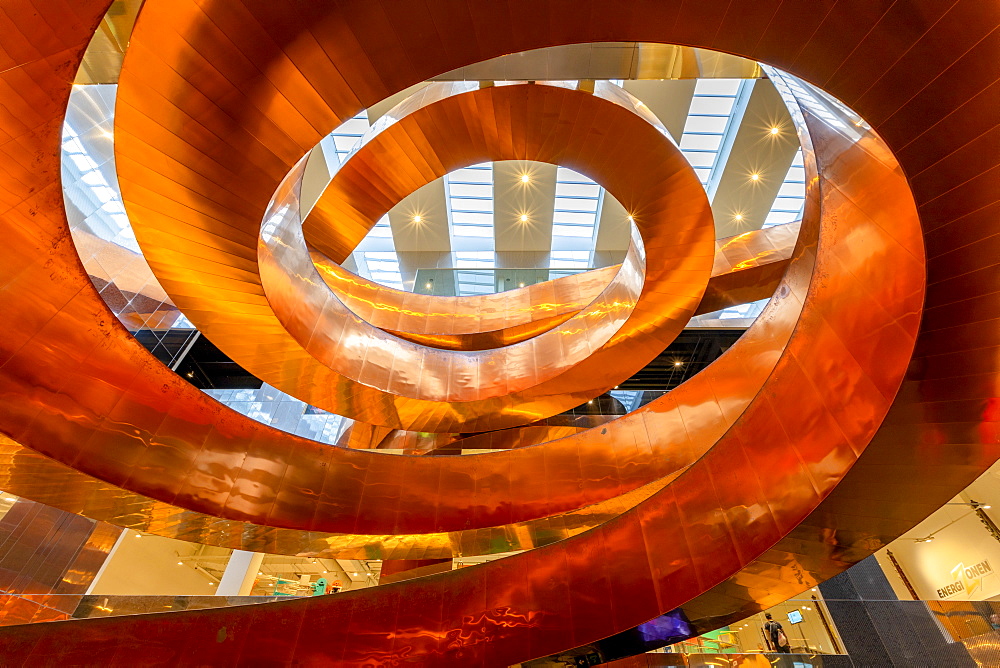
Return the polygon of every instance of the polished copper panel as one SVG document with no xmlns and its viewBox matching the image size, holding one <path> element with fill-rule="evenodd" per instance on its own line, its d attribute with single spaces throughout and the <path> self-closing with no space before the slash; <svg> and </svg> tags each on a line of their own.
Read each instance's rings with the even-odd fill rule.
<svg viewBox="0 0 1000 668">
<path fill-rule="evenodd" d="M 707 591 L 687 612 L 708 626 L 833 574 L 913 525 L 996 460 L 995 335 L 964 302 L 996 293 L 990 277 L 996 195 L 997 151 L 988 151 L 997 128 L 995 74 L 980 64 L 997 60 L 997 8 L 979 3 L 944 4 L 911 0 L 892 7 L 845 0 L 825 12 L 757 3 L 636 4 L 629 13 L 597 3 L 577 2 L 562 35 L 531 28 L 551 25 L 541 4 L 494 2 L 487 8 L 400 5 L 387 15 L 369 4 L 337 6 L 294 5 L 311 38 L 321 39 L 326 53 L 353 63 L 370 64 L 386 77 L 353 82 L 364 102 L 440 71 L 506 52 L 574 39 L 625 37 L 694 43 L 761 58 L 820 83 L 862 111 L 899 155 L 901 167 L 867 131 L 854 143 L 812 127 L 824 179 L 810 183 L 827 208 L 821 245 L 801 245 L 768 315 L 777 316 L 795 293 L 807 304 L 790 345 L 742 348 L 744 358 L 781 356 L 773 377 L 737 429 L 666 490 L 595 532 L 495 563 L 359 594 L 274 605 L 255 617 L 228 610 L 30 627 L 0 632 L 8 657 L 67 663 L 115 648 L 125 664 L 139 651 L 148 661 L 176 662 L 189 653 L 202 661 L 232 661 L 235 654 L 260 661 L 408 661 L 430 665 L 506 665 L 625 629 Z M 150 21 L 166 35 L 169 25 L 190 26 L 203 11 L 235 39 L 241 25 L 273 30 L 274 44 L 290 44 L 302 28 L 245 10 L 236 21 L 221 4 L 174 3 Z M 928 305 L 909 378 L 897 398 L 894 375 L 909 358 L 906 334 L 918 328 L 922 238 L 904 219 L 913 210 L 903 173 L 908 175 L 932 245 Z M 895 399 L 895 406 L 879 436 L 864 449 L 882 417 L 882 406 Z M 740 378 L 719 376 L 720 397 L 738 391 Z M 294 639 L 316 637 L 343 628 L 320 649 Z M 810 254 L 819 264 L 821 279 L 807 284 Z M 257 57 L 278 51 L 254 34 Z M 947 121 L 949 133 L 924 133 L 937 121 Z M 230 642 L 218 642 L 219 627 L 234 629 Z M 404 41 L 397 51 L 386 47 L 387 34 Z M 426 48 L 437 35 L 448 48 Z M 31 28 L 48 36 L 53 29 L 39 23 Z M 350 41 L 335 27 L 351 26 Z M 208 30 L 196 35 L 213 44 Z"/>
<path fill-rule="evenodd" d="M 79 472 L 0 436 L 0 488 L 74 514 L 137 531 L 220 547 L 251 551 L 322 558 L 380 559 L 450 558 L 531 549 L 573 536 L 598 526 L 645 499 L 668 483 L 674 474 L 606 501 L 548 517 L 483 529 L 407 534 L 403 525 L 394 533 L 382 535 L 342 534 L 279 528 L 214 517 L 142 496 Z M 509 509 L 499 508 L 489 512 L 485 508 L 478 511 L 479 521 L 504 522 L 510 519 Z M 613 473 L 613 467 L 606 467 L 606 473 Z"/>
<path fill-rule="evenodd" d="M 538 285 L 482 296 L 454 297 L 425 296 L 417 303 L 412 293 L 380 285 L 347 271 L 322 254 L 314 251 L 312 259 L 324 281 L 351 312 L 373 325 L 407 340 L 449 350 L 483 350 L 526 340 L 563 323 L 587 304 L 609 283 L 617 271 L 616 265 L 553 280 L 551 284 L 557 295 L 552 303 L 539 304 L 532 296 Z M 700 314 L 769 297 L 786 269 L 799 229 L 797 222 L 717 240 L 715 261 L 705 294 L 695 311 Z"/>
<path fill-rule="evenodd" d="M 78 70 L 74 83 L 81 84 L 112 84 L 117 83 L 124 56 L 134 24 L 143 0 L 114 0 L 109 10 L 105 15 L 93 36 Z"/>
<path fill-rule="evenodd" d="M 459 454 L 467 450 L 502 450 L 539 444 L 576 434 L 591 427 L 610 422 L 615 416 L 596 415 L 585 425 L 535 423 L 519 428 L 491 431 L 473 435 L 414 432 L 388 429 L 362 423 L 355 423 L 346 428 L 337 444 L 343 447 L 367 449 L 398 450 L 405 454 Z"/>
<path fill-rule="evenodd" d="M 511 85 L 482 87 L 466 84 L 436 84 L 421 91 L 421 105 L 408 99 L 388 113 L 395 122 L 369 131 L 334 175 L 321 201 L 333 225 L 299 220 L 298 184 L 305 169 L 302 160 L 283 183 L 264 218 L 259 249 L 261 284 L 277 318 L 306 351 L 336 374 L 372 389 L 395 392 L 395 411 L 405 428 L 418 431 L 479 431 L 514 426 L 563 412 L 608 390 L 643 367 L 671 341 L 691 317 L 709 277 L 714 233 L 708 203 L 691 167 L 651 117 L 637 113 L 638 102 L 616 86 L 602 83 L 591 93 L 555 85 Z M 594 299 L 561 325 L 525 341 L 492 350 L 449 352 L 401 341 L 354 317 L 314 270 L 307 243 L 332 256 L 343 242 L 342 228 L 352 229 L 351 220 L 370 225 L 414 189 L 468 163 L 470 152 L 494 160 L 518 159 L 569 164 L 588 171 L 637 215 L 630 250 L 614 277 Z M 541 283 L 532 292 L 552 304 L 555 283 Z M 228 338 L 243 338 L 242 330 L 215 331 L 220 345 Z M 497 136 L 485 130 L 505 121 L 508 132 Z M 260 361 L 245 358 L 240 363 L 253 372 Z M 464 310 L 480 303 L 457 300 L 454 304 Z M 379 197 L 364 197 L 368 188 L 375 188 Z M 371 181 L 381 165 L 384 178 Z M 608 136 L 608 127 L 623 137 Z"/>
<path fill-rule="evenodd" d="M 516 343 L 550 330 L 566 321 L 591 302 L 611 281 L 619 270 L 616 265 L 551 280 L 551 287 L 539 284 L 488 295 L 461 297 L 428 296 L 418 301 L 413 293 L 384 286 L 351 273 L 320 253 L 313 251 L 312 259 L 324 281 L 350 311 L 370 324 L 407 340 L 449 350 L 481 350 Z M 533 293 L 546 289 L 554 291 L 554 299 L 546 304 L 532 298 Z"/>
<path fill-rule="evenodd" d="M 790 223 L 719 240 L 712 275 L 701 302 L 695 312 L 699 315 L 766 298 L 773 294 L 787 267 L 799 230 L 799 223 Z"/>
<path fill-rule="evenodd" d="M 397 534 L 438 534 L 476 530 L 550 517 L 609 500 L 683 469 L 702 449 L 682 433 L 658 446 L 661 458 L 591 430 L 535 448 L 450 460 L 438 458 L 390 459 L 379 453 L 335 449 L 277 432 L 226 410 L 157 363 L 117 324 L 100 316 L 108 312 L 90 287 L 70 247 L 59 242 L 66 237 L 63 210 L 36 203 L 41 194 L 56 190 L 53 172 L 35 168 L 10 181 L 11 201 L 21 203 L 4 219 L 9 223 L 7 246 L 15 260 L 5 266 L 4 312 L 21 318 L 19 327 L 6 328 L 0 341 L 4 430 L 26 445 L 106 481 L 152 499 L 221 518 L 302 531 L 382 537 Z M 65 93 L 60 100 L 26 105 L 19 117 L 49 113 L 50 134 L 28 133 L 20 145 L 27 156 L 37 156 L 42 145 L 56 146 Z M 266 352 L 275 367 L 295 367 L 282 345 L 253 329 L 244 331 L 243 344 Z M 537 485 L 537 470 L 547 462 L 573 462 L 584 475 L 600 472 L 582 487 L 571 475 Z M 608 429 L 631 443 L 644 435 L 646 427 L 640 415 Z M 130 117 L 128 94 L 119 99 L 119 121 Z M 714 396 L 704 381 L 691 386 L 691 393 Z M 503 509 L 502 513 L 478 510 L 469 518 L 471 494 L 476 494 L 475 509 Z M 12 65 L 7 77 L 18 77 L 21 69 Z M 673 408 L 673 421 L 679 421 L 681 408 Z M 347 398 L 367 405 L 364 395 Z M 126 131 L 115 142 L 128 145 Z M 154 216 L 152 208 L 138 217 Z"/>
<path fill-rule="evenodd" d="M 104 562 L 122 530 L 114 526 L 23 499 L 5 497 L 4 504 L 11 504 L 0 518 L 0 625 L 21 624 L 69 618 Z"/>
</svg>

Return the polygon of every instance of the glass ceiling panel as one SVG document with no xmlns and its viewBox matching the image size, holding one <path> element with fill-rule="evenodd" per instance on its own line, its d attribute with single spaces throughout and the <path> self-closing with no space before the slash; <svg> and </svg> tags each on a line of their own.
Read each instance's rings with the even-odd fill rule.
<svg viewBox="0 0 1000 668">
<path fill-rule="evenodd" d="M 482 239 L 481 243 L 492 251 L 494 247 L 494 232 L 493 167 L 492 163 L 484 163 L 457 170 L 445 176 L 445 183 L 452 237 L 476 237 Z"/>
<path fill-rule="evenodd" d="M 734 132 L 739 123 L 734 121 L 734 113 L 740 110 L 736 103 L 745 79 L 699 79 L 696 84 L 680 144 L 681 150 L 694 167 L 707 169 L 696 169 L 699 180 L 707 187 L 713 173 L 718 167 L 719 153 L 728 132 Z"/>
<path fill-rule="evenodd" d="M 550 254 L 550 268 L 588 268 L 590 263 L 590 251 L 552 251 Z"/>
<path fill-rule="evenodd" d="M 362 111 L 361 113 L 346 121 L 333 131 L 329 136 L 333 143 L 339 164 L 345 157 L 357 144 L 369 127 L 367 111 Z"/>
<path fill-rule="evenodd" d="M 783 180 L 782 184 L 762 227 L 766 228 L 793 222 L 801 219 L 805 197 L 805 174 L 803 153 L 801 147 L 797 152 Z"/>
<path fill-rule="evenodd" d="M 393 251 L 364 251 L 354 253 L 360 274 L 365 277 L 384 285 L 403 290 L 403 283 L 397 254 Z"/>
<path fill-rule="evenodd" d="M 568 252 L 581 253 L 584 268 L 589 265 L 603 198 L 604 189 L 591 179 L 569 168 L 558 167 L 556 171 L 556 180 L 552 235 L 552 253 L 550 253 L 550 268 L 562 266 L 555 263 L 557 254 Z M 578 259 L 572 266 L 576 267 L 581 266 Z"/>
<path fill-rule="evenodd" d="M 455 266 L 459 268 L 491 268 L 495 266 L 495 255 L 493 251 L 462 251 L 454 253 L 455 261 Z"/>
</svg>

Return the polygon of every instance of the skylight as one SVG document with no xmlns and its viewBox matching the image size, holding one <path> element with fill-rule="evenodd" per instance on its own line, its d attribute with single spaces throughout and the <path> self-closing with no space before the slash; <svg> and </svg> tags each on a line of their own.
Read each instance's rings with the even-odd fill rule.
<svg viewBox="0 0 1000 668">
<path fill-rule="evenodd" d="M 64 191 L 66 196 L 83 216 L 83 225 L 96 236 L 128 249 L 136 253 L 140 251 L 118 189 L 105 175 L 95 157 L 101 159 L 102 164 L 112 164 L 113 140 L 113 114 L 94 113 L 94 108 L 114 107 L 113 90 L 109 100 L 105 90 L 95 90 L 99 87 L 87 87 L 86 91 L 74 89 L 73 104 L 69 105 L 62 135 L 62 167 L 64 174 Z"/>
<path fill-rule="evenodd" d="M 763 225 L 764 228 L 790 223 L 801 219 L 805 196 L 805 174 L 802 149 L 800 148 L 797 152 L 785 176 L 781 186 Z"/>
<path fill-rule="evenodd" d="M 590 265 L 590 251 L 581 250 L 579 251 L 552 251 L 550 255 L 550 268 L 557 269 L 577 269 L 581 270 L 588 269 Z"/>
<path fill-rule="evenodd" d="M 553 251 L 592 249 L 603 194 L 603 189 L 591 179 L 571 169 L 564 167 L 557 167 L 552 236 L 552 247 Z"/>
<path fill-rule="evenodd" d="M 393 251 L 368 251 L 354 255 L 363 261 L 363 267 L 359 266 L 363 275 L 380 284 L 399 289 L 404 289 L 397 254 Z"/>
<path fill-rule="evenodd" d="M 708 186 L 714 170 L 718 169 L 720 153 L 728 132 L 739 125 L 742 107 L 737 104 L 745 79 L 699 79 L 696 84 L 680 144 L 680 149 L 691 164 L 702 184 Z"/>
<path fill-rule="evenodd" d="M 458 268 L 493 268 L 495 265 L 495 255 L 493 251 L 459 251 L 454 253 L 455 265 Z"/>
<path fill-rule="evenodd" d="M 388 214 L 385 214 L 379 219 L 374 227 L 369 231 L 367 236 L 378 238 L 385 238 L 392 239 L 392 231 Z"/>
<path fill-rule="evenodd" d="M 454 171 L 445 177 L 445 182 L 451 225 L 451 232 L 455 247 L 468 246 L 468 241 L 464 245 L 458 238 L 478 237 L 475 247 L 494 249 L 493 200 L 493 163 L 483 163 Z"/>
<path fill-rule="evenodd" d="M 369 128 L 367 109 L 340 125 L 321 142 L 328 166 L 331 173 L 339 166 Z"/>
</svg>

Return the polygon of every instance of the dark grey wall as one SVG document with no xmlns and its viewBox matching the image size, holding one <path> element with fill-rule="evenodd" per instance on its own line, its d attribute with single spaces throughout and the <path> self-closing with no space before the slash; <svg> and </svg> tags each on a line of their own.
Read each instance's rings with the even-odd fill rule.
<svg viewBox="0 0 1000 668">
<path fill-rule="evenodd" d="M 899 601 L 875 558 L 871 556 L 839 575 L 820 585 L 827 607 L 844 643 L 846 651 L 856 665 L 868 668 L 925 667 L 973 668 L 977 665 L 961 643 L 950 643 L 934 619 L 933 615 L 922 601 Z"/>
</svg>

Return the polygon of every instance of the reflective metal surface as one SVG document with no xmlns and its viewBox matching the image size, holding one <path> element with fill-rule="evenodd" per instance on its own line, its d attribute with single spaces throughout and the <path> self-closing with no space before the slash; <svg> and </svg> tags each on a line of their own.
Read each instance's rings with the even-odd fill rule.
<svg viewBox="0 0 1000 668">
<path fill-rule="evenodd" d="M 75 84 L 112 84 L 117 82 L 120 71 L 132 30 L 143 0 L 114 0 L 94 34 L 76 74 Z"/>
<path fill-rule="evenodd" d="M 384 286 L 347 271 L 322 254 L 313 251 L 312 259 L 324 281 L 350 311 L 370 324 L 407 340 L 447 350 L 479 350 L 507 345 L 531 338 L 560 325 L 593 301 L 618 273 L 617 265 L 555 279 L 542 284 L 479 296 L 452 297 L 448 296 L 425 296 Z M 534 295 L 543 290 L 549 291 L 553 301 L 544 301 Z"/>
<path fill-rule="evenodd" d="M 647 498 L 678 474 L 672 474 L 609 500 L 548 517 L 487 528 L 410 534 L 398 530 L 388 534 L 340 534 L 265 526 L 206 515 L 136 494 L 79 472 L 0 436 L 0 488 L 67 512 L 142 532 L 220 547 L 275 554 L 353 559 L 397 559 L 444 558 L 490 554 L 529 549 L 561 540 L 594 528 Z M 499 509 L 487 517 L 495 521 L 508 519 L 509 512 Z"/>
<path fill-rule="evenodd" d="M 345 270 L 321 253 L 313 252 L 312 259 L 324 281 L 351 312 L 374 326 L 411 341 L 449 350 L 478 350 L 497 347 L 528 339 L 563 323 L 587 304 L 608 284 L 617 271 L 616 265 L 548 281 L 555 292 L 554 301 L 540 304 L 533 297 L 540 284 L 482 296 L 454 297 L 417 296 L 412 293 L 377 284 Z M 799 229 L 799 223 L 790 223 L 717 240 L 713 269 L 705 294 L 694 313 L 700 314 L 770 296 L 787 266 Z"/>
<path fill-rule="evenodd" d="M 158 501 L 231 520 L 290 529 L 352 535 L 424 534 L 475 530 L 549 517 L 608 500 L 680 470 L 703 450 L 684 434 L 674 434 L 656 448 L 665 456 L 631 446 L 636 440 L 647 441 L 642 415 L 608 428 L 613 436 L 593 430 L 538 447 L 452 460 L 389 458 L 379 453 L 334 449 L 268 429 L 226 410 L 155 362 L 115 323 L 102 317 L 104 306 L 88 285 L 70 248 L 57 242 L 66 236 L 61 207 L 45 210 L 46 220 L 9 217 L 8 249 L 18 261 L 7 265 L 10 278 L 2 296 L 5 313 L 21 318 L 20 327 L 7 329 L 0 340 L 0 390 L 3 394 L 2 426 L 15 440 L 100 479 Z M 243 328 L 240 345 L 266 354 L 269 363 L 283 373 L 296 367 L 292 353 L 257 328 Z M 178 167 L 168 160 L 130 160 L 129 145 L 146 146 L 135 134 L 123 129 L 116 137 L 122 183 L 156 165 Z M 140 122 L 135 111 L 146 95 L 131 99 L 126 87 L 118 93 L 119 122 Z M 565 461 L 580 471 L 540 483 L 539 467 L 560 468 Z M 161 218 L 173 209 L 165 205 L 147 209 L 135 204 L 138 219 Z M 245 325 L 253 310 L 243 303 L 225 315 Z M 31 208 L 31 191 L 45 185 L 43 170 L 26 190 L 24 207 Z M 189 223 L 174 221 L 165 241 L 180 238 L 178 231 Z M 693 395 L 712 395 L 705 381 L 691 386 Z M 61 116 L 61 105 L 48 105 L 54 127 Z M 38 241 L 51 238 L 48 255 L 39 253 Z M 373 408 L 361 394 L 346 399 Z M 41 284 L 47 287 L 41 298 L 28 292 Z M 152 180 L 176 184 L 169 173 Z M 47 262 L 59 262 L 55 281 Z M 676 424 L 682 409 L 667 409 Z M 253 179 L 238 179 L 232 184 L 251 185 Z M 218 285 L 206 280 L 205 288 L 217 292 Z M 580 489 L 577 477 L 593 478 Z M 150 80 L 143 74 L 136 85 L 143 86 Z M 704 427 L 712 432 L 722 427 L 713 423 Z M 165 109 L 155 104 L 153 114 Z"/>
<path fill-rule="evenodd" d="M 277 319 L 300 345 L 331 371 L 364 387 L 357 389 L 349 383 L 323 388 L 334 397 L 376 390 L 393 393 L 391 425 L 418 431 L 478 431 L 515 426 L 562 412 L 608 390 L 643 367 L 672 340 L 693 314 L 710 274 L 714 232 L 708 203 L 691 167 L 651 117 L 637 113 L 639 102 L 614 85 L 601 83 L 593 93 L 552 85 L 509 85 L 480 88 L 462 84 L 436 84 L 422 90 L 417 101 L 407 99 L 380 121 L 345 160 L 300 230 L 298 192 L 304 161 L 283 183 L 265 215 L 259 250 L 261 284 Z M 610 188 L 636 217 L 631 248 L 612 280 L 583 308 L 559 326 L 522 342 L 490 350 L 450 352 L 401 341 L 355 319 L 314 270 L 306 243 L 331 256 L 341 256 L 357 242 L 346 238 L 343 230 L 367 230 L 399 200 L 424 183 L 466 165 L 470 153 L 496 160 L 515 159 L 567 163 L 587 170 Z M 217 344 L 244 339 L 243 329 L 213 325 L 215 317 L 195 323 L 214 331 Z M 538 306 L 555 302 L 553 283 L 536 285 L 530 296 Z M 270 357 L 263 351 L 239 362 L 251 372 Z M 463 314 L 481 306 L 480 302 L 453 301 Z M 509 132 L 491 137 L 488 130 L 503 119 Z M 310 386 L 318 381 L 312 375 L 295 386 Z M 434 298 L 411 296 L 414 304 Z M 622 134 L 608 138 L 607 128 Z M 341 412 L 338 401 L 328 409 Z M 385 175 L 373 182 L 371 173 Z M 365 196 L 372 188 L 379 196 Z"/>
<path fill-rule="evenodd" d="M 113 137 L 113 115 L 117 86 L 73 86 L 62 130 L 62 187 L 68 221 L 75 246 L 86 271 L 107 306 L 128 330 L 135 331 L 142 328 L 161 329 L 178 326 L 181 315 L 157 281 L 139 250 L 122 202 L 115 169 Z M 106 15 L 101 30 L 110 22 Z M 87 53 L 93 52 L 93 43 Z"/>
<path fill-rule="evenodd" d="M 532 80 L 543 74 L 545 80 L 706 78 L 755 78 L 763 76 L 758 63 L 720 52 L 671 44 L 615 42 L 589 44 L 572 44 L 505 55 L 451 71 L 432 78 L 437 81 Z"/>
<path fill-rule="evenodd" d="M 31 501 L 3 494 L 0 500 L 0 625 L 12 625 L 68 619 L 98 572 L 121 533 L 120 528 L 85 518 Z"/>
<path fill-rule="evenodd" d="M 817 162 L 800 243 L 777 293 L 755 329 L 781 337 L 747 335 L 710 368 L 642 413 L 613 423 L 645 421 L 652 444 L 671 431 L 668 404 L 677 408 L 672 428 L 697 432 L 700 446 L 715 445 L 661 492 L 592 532 L 497 562 L 362 592 L 258 607 L 251 616 L 235 609 L 50 624 L 0 630 L 9 657 L 67 663 L 102 652 L 123 665 L 139 653 L 150 662 L 265 660 L 354 664 L 407 661 L 420 665 L 504 666 L 604 637 L 681 606 L 698 627 L 710 628 L 827 578 L 914 524 L 996 460 L 995 334 L 968 300 L 991 303 L 997 151 L 988 151 L 998 122 L 990 68 L 1000 49 L 988 36 L 1000 23 L 999 9 L 979 3 L 945 4 L 908 0 L 893 7 L 843 0 L 823 13 L 796 5 L 638 3 L 629 9 L 580 1 L 561 29 L 549 22 L 548 5 L 497 1 L 488 7 L 397 4 L 390 13 L 369 3 L 296 3 L 273 15 L 265 5 L 148 1 L 130 51 L 135 89 L 157 86 L 192 113 L 183 118 L 157 97 L 165 128 L 197 134 L 190 117 L 212 128 L 201 156 L 244 166 L 248 191 L 269 192 L 313 141 L 316 130 L 297 111 L 272 129 L 262 109 L 315 109 L 319 127 L 427 76 L 505 53 L 574 40 L 622 38 L 687 42 L 760 58 L 816 81 L 861 110 L 889 145 L 819 100 L 806 115 Z M 9 379 L 32 375 L 11 351 L 18 335 L 24 345 L 42 325 L 66 312 L 92 323 L 56 288 L 44 302 L 18 303 L 9 288 L 1 296 L 24 326 L 0 339 L 4 429 L 41 441 L 65 437 L 52 417 L 30 422 L 50 397 Z M 198 54 L 213 50 L 213 63 L 247 67 L 248 76 L 202 80 L 210 96 L 185 95 L 183 72 L 205 72 Z M 123 124 L 147 170 L 160 167 L 153 128 L 136 115 Z M 24 357 L 36 369 L 78 345 L 62 329 Z M 56 64 L 23 52 L 0 70 L 5 81 L 30 63 L 42 83 Z M 51 226 L 9 239 L 11 261 L 63 224 L 57 216 Z M 931 250 L 926 311 L 923 318 L 923 241 L 915 218 L 918 204 Z M 595 480 L 554 459 L 541 485 L 559 485 L 562 477 Z M 67 45 L 79 44 L 95 23 L 59 23 Z M 263 211 L 265 195 L 246 200 L 216 192 L 223 206 Z M 172 174 L 193 187 L 185 202 L 202 205 L 197 168 Z M 323 96 L 301 82 L 312 67 L 325 73 Z M 50 36 L 53 29 L 25 14 L 22 27 Z M 63 266 L 54 287 L 84 280 Z M 296 58 L 305 43 L 329 59 Z M 926 135 L 927 128 L 947 118 L 949 133 Z M 53 135 L 32 142 L 20 131 L 21 146 L 47 146 Z M 41 98 L 31 112 L 59 114 Z M 685 396 L 698 378 L 710 393 Z M 763 372 L 764 380 L 747 382 L 743 369 Z M 28 260 L 18 267 L 32 278 L 41 277 Z M 157 65 L 175 53 L 185 53 L 167 69 Z M 279 460 L 259 455 L 254 471 Z M 501 454 L 547 452 L 544 445 Z M 66 85 L 54 75 L 47 81 L 54 92 Z M 252 135 L 233 119 L 255 122 Z M 208 150 L 230 140 L 234 151 Z M 73 461 L 90 467 L 97 453 Z M 323 636 L 323 647 L 298 641 Z M 910 374 L 897 397 L 896 390 L 908 365 Z M 894 401 L 884 427 L 868 444 Z"/>
</svg>

